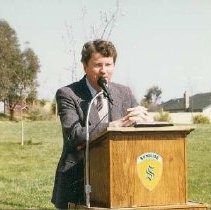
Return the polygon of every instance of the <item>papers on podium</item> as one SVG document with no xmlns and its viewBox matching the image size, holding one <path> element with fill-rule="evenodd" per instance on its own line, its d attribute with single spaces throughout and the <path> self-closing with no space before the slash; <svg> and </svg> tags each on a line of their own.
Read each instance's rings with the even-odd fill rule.
<svg viewBox="0 0 211 210">
<path fill-rule="evenodd" d="M 161 127 L 168 126 L 172 126 L 175 124 L 163 121 L 153 121 L 151 122 L 136 122 L 134 125 L 134 127 Z"/>
</svg>

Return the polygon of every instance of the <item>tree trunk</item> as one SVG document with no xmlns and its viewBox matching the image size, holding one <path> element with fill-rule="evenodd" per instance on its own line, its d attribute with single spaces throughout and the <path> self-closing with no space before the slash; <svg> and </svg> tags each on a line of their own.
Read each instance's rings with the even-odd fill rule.
<svg viewBox="0 0 211 210">
<path fill-rule="evenodd" d="M 14 119 L 14 109 L 12 108 L 10 108 L 10 120 L 13 121 Z"/>
<path fill-rule="evenodd" d="M 6 115 L 6 100 L 4 98 L 4 115 Z"/>
</svg>

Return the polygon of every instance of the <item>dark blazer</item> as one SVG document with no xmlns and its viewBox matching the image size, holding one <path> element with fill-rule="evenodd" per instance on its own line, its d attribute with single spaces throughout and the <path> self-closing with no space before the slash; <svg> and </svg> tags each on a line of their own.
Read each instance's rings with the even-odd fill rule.
<svg viewBox="0 0 211 210">
<path fill-rule="evenodd" d="M 77 151 L 77 147 L 85 143 L 86 137 L 86 130 L 85 125 L 87 112 L 89 104 L 92 98 L 92 96 L 86 83 L 85 76 L 81 80 L 72 84 L 59 89 L 56 94 L 56 99 L 58 106 L 58 111 L 61 123 L 63 135 L 63 150 L 57 167 L 53 192 L 52 201 L 57 208 L 67 208 L 67 203 L 71 202 L 75 203 L 79 202 L 83 202 L 84 197 L 83 188 L 83 168 L 84 150 Z M 131 107 L 137 106 L 137 102 L 130 89 L 125 86 L 111 82 L 109 84 L 109 88 L 113 101 L 113 105 L 109 104 L 109 121 L 113 121 L 121 118 L 127 113 L 127 109 Z M 95 134 L 105 129 L 108 125 L 108 123 L 99 123 L 99 116 L 95 105 L 93 104 L 90 114 L 89 124 L 90 138 Z"/>
</svg>

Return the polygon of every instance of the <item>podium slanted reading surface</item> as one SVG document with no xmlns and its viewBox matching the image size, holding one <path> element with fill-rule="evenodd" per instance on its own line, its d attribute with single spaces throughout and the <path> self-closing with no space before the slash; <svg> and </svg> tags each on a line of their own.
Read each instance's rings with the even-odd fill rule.
<svg viewBox="0 0 211 210">
<path fill-rule="evenodd" d="M 144 209 L 207 209 L 206 205 L 188 202 L 187 197 L 187 155 L 186 150 L 187 144 L 186 137 L 193 129 L 193 127 L 187 126 L 164 126 L 166 127 L 124 128 L 107 128 L 107 130 L 90 142 L 90 184 L 92 188 L 91 197 L 91 209 L 112 208 L 119 209 L 123 208 Z"/>
</svg>

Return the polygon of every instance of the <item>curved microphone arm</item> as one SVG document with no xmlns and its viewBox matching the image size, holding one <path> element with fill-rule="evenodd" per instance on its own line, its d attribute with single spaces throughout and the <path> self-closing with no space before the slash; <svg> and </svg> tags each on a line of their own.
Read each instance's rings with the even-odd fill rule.
<svg viewBox="0 0 211 210">
<path fill-rule="evenodd" d="M 85 160 L 85 187 L 86 201 L 86 205 L 89 209 L 90 207 L 90 199 L 91 187 L 89 181 L 89 137 L 90 139 L 89 134 L 89 118 L 90 112 L 92 105 L 96 98 L 102 94 L 103 94 L 103 91 L 102 91 L 98 93 L 97 93 L 91 101 L 88 108 L 86 120 L 86 143 Z"/>
</svg>

